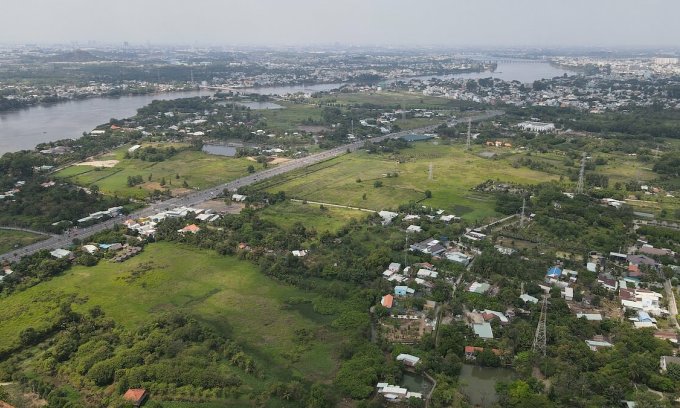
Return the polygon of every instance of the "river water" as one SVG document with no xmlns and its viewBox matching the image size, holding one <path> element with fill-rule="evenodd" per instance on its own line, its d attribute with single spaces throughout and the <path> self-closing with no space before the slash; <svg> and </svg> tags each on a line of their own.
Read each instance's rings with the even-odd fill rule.
<svg viewBox="0 0 680 408">
<path fill-rule="evenodd" d="M 33 149 L 37 144 L 67 138 L 77 138 L 84 132 L 88 132 L 98 125 L 108 122 L 112 118 L 120 119 L 133 116 L 139 108 L 148 104 L 155 99 L 172 99 L 184 97 L 207 96 L 213 94 L 208 91 L 181 92 L 111 98 L 94 98 L 42 106 L 37 106 L 15 111 L 0 113 L 0 154 L 25 149 Z M 533 63 L 517 61 L 512 63 L 499 63 L 495 73 L 488 72 L 461 74 L 442 77 L 478 78 L 495 77 L 506 80 L 517 80 L 525 82 L 562 75 L 566 71 L 552 66 L 547 63 Z M 243 89 L 243 91 L 264 94 L 283 94 L 301 91 L 305 92 L 324 91 L 336 88 L 343 84 L 329 84 L 303 85 Z M 422 79 L 430 79 L 426 76 Z"/>
<path fill-rule="evenodd" d="M 33 148 L 40 143 L 69 138 L 79 138 L 83 132 L 88 132 L 100 124 L 108 122 L 112 118 L 121 119 L 135 115 L 138 108 L 145 106 L 154 100 L 165 100 L 198 96 L 210 96 L 212 92 L 195 90 L 197 91 L 163 93 L 159 94 L 127 96 L 112 98 L 93 98 L 47 105 L 35 106 L 20 110 L 0 113 L 0 155 L 7 152 Z"/>
</svg>

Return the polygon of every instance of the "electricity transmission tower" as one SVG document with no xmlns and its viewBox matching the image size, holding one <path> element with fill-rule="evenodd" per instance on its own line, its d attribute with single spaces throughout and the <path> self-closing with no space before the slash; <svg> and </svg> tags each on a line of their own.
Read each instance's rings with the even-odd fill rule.
<svg viewBox="0 0 680 408">
<path fill-rule="evenodd" d="M 523 198 L 523 202 L 521 212 L 520 224 L 520 228 L 523 228 L 524 224 L 525 214 L 525 208 L 526 200 L 524 196 Z"/>
<path fill-rule="evenodd" d="M 433 165 L 431 162 L 429 165 L 429 169 L 428 180 L 433 180 Z"/>
<path fill-rule="evenodd" d="M 543 295 L 543 301 L 542 305 L 541 312 L 532 347 L 532 351 L 535 353 L 541 353 L 545 358 L 546 352 L 546 331 L 547 309 L 547 295 Z"/>
<path fill-rule="evenodd" d="M 467 136 L 466 149 L 469 150 L 470 150 L 471 146 L 471 119 L 468 119 L 468 125 Z"/>
<path fill-rule="evenodd" d="M 585 181 L 584 180 L 585 169 L 586 159 L 586 153 L 584 152 L 582 156 L 581 165 L 580 169 L 579 176 L 576 193 L 579 194 L 583 194 Z"/>
</svg>

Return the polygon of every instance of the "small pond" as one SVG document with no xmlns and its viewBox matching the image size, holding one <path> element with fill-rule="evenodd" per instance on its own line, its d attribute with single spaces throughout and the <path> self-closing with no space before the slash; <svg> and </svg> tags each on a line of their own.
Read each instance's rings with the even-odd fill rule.
<svg viewBox="0 0 680 408">
<path fill-rule="evenodd" d="M 237 151 L 236 147 L 223 145 L 218 145 L 204 144 L 202 150 L 202 151 L 211 154 L 216 155 L 227 156 L 231 157 L 235 156 Z"/>
<path fill-rule="evenodd" d="M 465 364 L 463 364 L 459 378 L 459 382 L 462 393 L 468 397 L 469 401 L 473 406 L 480 407 L 490 407 L 498 401 L 498 395 L 496 394 L 495 387 L 498 382 L 508 382 L 512 381 L 517 377 L 513 369 L 503 368 L 483 367 Z"/>
<path fill-rule="evenodd" d="M 411 392 L 417 392 L 422 393 L 424 398 L 430 391 L 433 385 L 422 375 L 418 374 L 409 372 L 405 372 L 402 377 L 401 383 L 399 385 L 407 389 Z"/>
</svg>

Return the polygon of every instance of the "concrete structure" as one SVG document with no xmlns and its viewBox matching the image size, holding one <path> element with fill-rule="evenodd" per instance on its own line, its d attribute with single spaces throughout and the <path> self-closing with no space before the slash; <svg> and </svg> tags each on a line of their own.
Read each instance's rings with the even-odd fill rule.
<svg viewBox="0 0 680 408">
<path fill-rule="evenodd" d="M 516 125 L 522 130 L 540 133 L 551 133 L 555 131 L 555 126 L 553 123 L 549 123 L 532 121 L 524 121 L 526 122 L 521 122 Z"/>
<path fill-rule="evenodd" d="M 483 339 L 493 339 L 493 333 L 492 328 L 490 324 L 486 322 L 478 324 L 473 324 L 472 326 L 473 330 L 477 336 Z"/>
<path fill-rule="evenodd" d="M 590 340 L 585 340 L 586 343 L 592 351 L 597 351 L 602 348 L 608 348 L 613 346 L 612 344 L 606 341 Z"/>
<path fill-rule="evenodd" d="M 425 269 L 419 269 L 417 273 L 417 277 L 422 278 L 437 278 L 438 276 L 438 272 L 433 271 Z"/>
<path fill-rule="evenodd" d="M 537 304 L 539 300 L 539 299 L 530 295 L 526 294 L 522 294 L 520 297 L 520 299 L 524 301 L 526 303 L 532 303 Z"/>
<path fill-rule="evenodd" d="M 409 354 L 407 354 L 401 353 L 403 354 L 399 354 L 396 358 L 397 361 L 401 361 L 406 365 L 412 367 L 414 367 L 420 360 L 420 358 Z"/>
<path fill-rule="evenodd" d="M 69 256 L 73 253 L 72 252 L 68 250 L 60 248 L 50 251 L 50 255 L 58 259 L 61 259 Z"/>
<path fill-rule="evenodd" d="M 395 296 L 403 296 L 412 295 L 415 293 L 415 289 L 411 288 L 407 286 L 397 286 L 394 288 L 394 292 Z"/>
<path fill-rule="evenodd" d="M 597 313 L 577 313 L 576 316 L 578 318 L 584 318 L 589 321 L 602 321 L 603 319 L 601 314 Z"/>
<path fill-rule="evenodd" d="M 445 255 L 446 259 L 452 262 L 454 262 L 459 263 L 465 266 L 466 266 L 470 263 L 471 259 L 470 257 L 463 253 L 453 251 L 455 252 L 447 252 Z"/>
<path fill-rule="evenodd" d="M 383 210 L 383 211 L 378 212 L 378 215 L 383 219 L 382 223 L 383 225 L 387 225 L 391 223 L 393 219 L 397 217 L 398 213 Z"/>
<path fill-rule="evenodd" d="M 490 285 L 487 283 L 483 283 L 473 282 L 468 289 L 469 292 L 477 293 L 479 294 L 483 294 L 487 292 L 490 288 Z"/>
<path fill-rule="evenodd" d="M 415 225 L 411 225 L 406 228 L 406 232 L 411 233 L 417 233 L 422 232 L 422 228 L 419 226 Z"/>
</svg>

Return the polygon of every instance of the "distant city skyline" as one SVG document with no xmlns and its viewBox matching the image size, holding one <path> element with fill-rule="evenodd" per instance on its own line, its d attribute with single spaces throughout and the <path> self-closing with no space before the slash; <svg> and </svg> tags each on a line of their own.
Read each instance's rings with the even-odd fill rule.
<svg viewBox="0 0 680 408">
<path fill-rule="evenodd" d="M 680 47 L 680 26 L 676 22 L 680 9 L 680 2 L 669 0 L 650 0 L 643 2 L 632 0 L 572 0 L 565 2 L 538 0 L 480 0 L 476 1 L 428 0 L 415 3 L 402 0 L 347 0 L 339 1 L 317 0 L 253 0 L 246 2 L 207 0 L 182 1 L 176 0 L 118 0 L 114 3 L 89 0 L 4 0 L 0 17 L 0 42 L 16 44 L 29 43 L 73 43 L 86 44 L 91 41 L 112 44 L 165 44 L 283 46 L 288 45 L 298 46 L 331 44 L 367 46 L 410 46 L 425 45 L 455 47 L 606 47 L 620 48 Z"/>
</svg>

